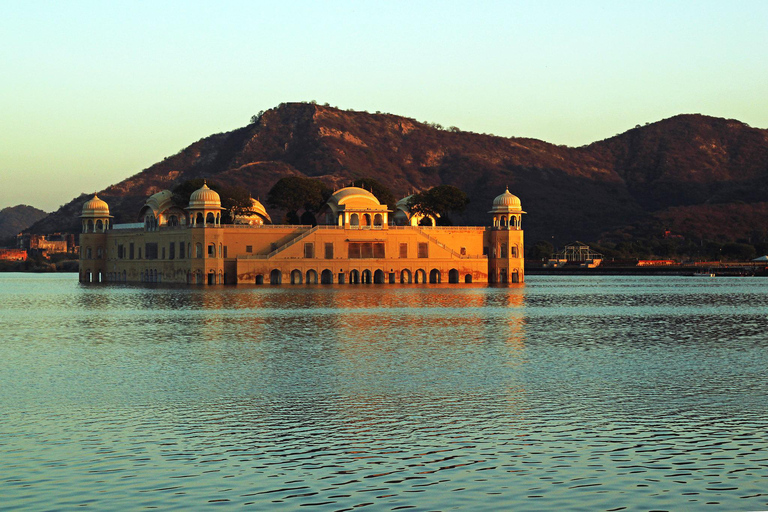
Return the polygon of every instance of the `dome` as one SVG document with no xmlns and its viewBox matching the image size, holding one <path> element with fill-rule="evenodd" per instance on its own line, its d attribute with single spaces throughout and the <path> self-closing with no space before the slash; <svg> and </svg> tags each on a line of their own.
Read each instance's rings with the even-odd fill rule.
<svg viewBox="0 0 768 512">
<path fill-rule="evenodd" d="M 356 187 L 346 187 L 337 191 L 329 198 L 328 203 L 338 205 L 354 203 L 354 206 L 373 207 L 380 207 L 381 205 L 378 199 L 370 192 L 362 188 Z"/>
<path fill-rule="evenodd" d="M 504 193 L 496 197 L 493 202 L 493 209 L 488 213 L 523 213 L 520 199 L 516 196 L 510 193 L 507 187 Z"/>
<path fill-rule="evenodd" d="M 271 219 L 262 203 L 255 199 L 251 199 L 252 204 L 251 208 L 255 214 L 260 216 L 271 223 Z"/>
<path fill-rule="evenodd" d="M 189 209 L 221 209 L 221 202 L 219 194 L 210 188 L 204 183 L 202 187 L 191 194 L 189 202 Z"/>
<path fill-rule="evenodd" d="M 83 204 L 81 217 L 109 217 L 109 208 L 107 203 L 101 199 L 95 194 L 93 198 Z"/>
<path fill-rule="evenodd" d="M 147 199 L 145 206 L 150 208 L 157 214 L 162 212 L 173 206 L 172 201 L 172 192 L 169 190 L 163 190 L 154 194 Z"/>
<path fill-rule="evenodd" d="M 245 215 L 235 215 L 233 220 L 235 224 L 259 225 L 263 225 L 265 222 L 271 224 L 272 222 L 270 217 L 262 203 L 255 199 L 251 198 L 251 209 L 252 213 Z"/>
</svg>

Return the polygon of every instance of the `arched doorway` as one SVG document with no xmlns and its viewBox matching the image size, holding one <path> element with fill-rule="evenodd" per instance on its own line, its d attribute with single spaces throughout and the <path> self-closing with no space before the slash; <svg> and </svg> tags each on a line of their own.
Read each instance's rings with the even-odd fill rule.
<svg viewBox="0 0 768 512">
<path fill-rule="evenodd" d="M 372 282 L 372 275 L 370 270 L 366 269 L 362 272 L 361 278 L 361 282 L 364 284 L 371 284 Z"/>
<path fill-rule="evenodd" d="M 451 269 L 449 272 L 449 283 L 454 284 L 460 283 L 459 282 L 459 273 L 457 269 Z"/>
<path fill-rule="evenodd" d="M 419 269 L 415 271 L 414 282 L 418 284 L 421 283 L 426 283 L 426 273 L 423 269 Z"/>
<path fill-rule="evenodd" d="M 278 269 L 273 269 L 270 273 L 270 284 L 274 285 L 278 285 L 281 284 L 282 278 L 281 271 Z"/>
<path fill-rule="evenodd" d="M 352 284 L 359 284 L 360 282 L 360 274 L 358 270 L 351 270 L 349 274 L 349 283 Z"/>
<path fill-rule="evenodd" d="M 306 284 L 317 284 L 318 282 L 318 275 L 316 271 L 317 270 L 311 269 L 306 272 Z"/>
<path fill-rule="evenodd" d="M 302 284 L 302 273 L 299 269 L 295 269 L 291 272 L 290 277 L 290 283 L 293 284 Z"/>
<path fill-rule="evenodd" d="M 511 278 L 511 282 L 514 283 L 518 283 L 520 282 L 519 278 L 519 274 L 517 269 L 515 269 L 512 271 Z"/>
<path fill-rule="evenodd" d="M 379 269 L 374 272 L 373 279 L 373 283 L 376 284 L 384 284 L 385 282 L 385 276 L 383 271 Z"/>
<path fill-rule="evenodd" d="M 262 274 L 258 274 L 255 278 L 255 284 L 259 285 L 263 285 L 264 283 L 264 277 Z"/>
<path fill-rule="evenodd" d="M 400 282 L 403 284 L 408 284 L 412 283 L 412 276 L 410 270 L 407 269 L 403 269 L 400 274 Z"/>
<path fill-rule="evenodd" d="M 472 275 L 470 274 L 466 274 L 464 278 L 464 282 L 467 283 L 472 283 Z"/>
<path fill-rule="evenodd" d="M 434 269 L 430 271 L 429 280 L 430 284 L 439 284 L 441 281 L 441 274 L 439 270 L 438 269 Z"/>
<path fill-rule="evenodd" d="M 332 274 L 331 270 L 326 269 L 322 271 L 320 279 L 321 284 L 332 284 L 333 276 L 333 272 Z"/>
</svg>

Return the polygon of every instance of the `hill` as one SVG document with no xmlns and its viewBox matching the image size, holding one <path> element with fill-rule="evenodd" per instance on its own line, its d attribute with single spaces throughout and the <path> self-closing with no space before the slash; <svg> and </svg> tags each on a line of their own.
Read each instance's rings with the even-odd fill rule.
<svg viewBox="0 0 768 512">
<path fill-rule="evenodd" d="M 48 215 L 45 211 L 39 209 L 28 205 L 18 205 L 16 206 L 3 208 L 0 212 L 0 240 L 8 240 Z"/>
<path fill-rule="evenodd" d="M 236 130 L 206 137 L 145 170 L 98 193 L 108 201 L 116 222 L 133 222 L 147 195 L 192 178 L 205 177 L 245 187 L 256 197 L 264 197 L 279 178 L 292 175 L 316 177 L 333 186 L 343 186 L 354 178 L 372 177 L 386 184 L 399 196 L 440 184 L 456 185 L 466 191 L 471 201 L 466 213 L 455 222 L 486 224 L 491 200 L 508 186 L 524 203 L 527 241 L 547 240 L 561 243 L 573 240 L 620 239 L 646 231 L 682 230 L 681 235 L 734 240 L 756 235 L 765 237 L 768 225 L 763 214 L 768 204 L 768 131 L 752 128 L 737 121 L 697 115 L 681 115 L 631 130 L 608 139 L 577 148 L 561 146 L 530 138 L 507 138 L 448 129 L 396 115 L 348 111 L 313 104 L 285 103 L 254 118 L 252 123 Z M 84 194 L 30 228 L 34 232 L 78 231 L 78 218 Z"/>
</svg>

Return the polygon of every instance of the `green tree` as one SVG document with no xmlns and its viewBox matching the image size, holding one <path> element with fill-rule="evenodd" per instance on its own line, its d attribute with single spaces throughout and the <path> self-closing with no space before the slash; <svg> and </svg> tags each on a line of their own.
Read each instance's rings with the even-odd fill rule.
<svg viewBox="0 0 768 512">
<path fill-rule="evenodd" d="M 353 181 L 350 186 L 362 188 L 368 190 L 378 199 L 381 204 L 386 205 L 391 209 L 395 207 L 397 200 L 391 190 L 373 178 L 360 178 Z"/>
<path fill-rule="evenodd" d="M 742 243 L 730 242 L 723 244 L 721 253 L 724 258 L 736 261 L 748 261 L 756 257 L 756 251 L 753 245 Z"/>
<path fill-rule="evenodd" d="M 271 206 L 285 210 L 287 223 L 296 224 L 301 222 L 298 211 L 302 209 L 313 214 L 317 213 L 327 201 L 333 191 L 320 180 L 298 176 L 283 177 L 272 187 L 267 196 L 267 202 Z"/>
<path fill-rule="evenodd" d="M 469 202 L 467 195 L 457 187 L 450 185 L 441 185 L 432 188 L 426 191 L 415 194 L 409 199 L 409 207 L 412 212 L 437 218 L 441 224 L 450 224 L 449 213 L 460 213 L 464 211 Z"/>
</svg>

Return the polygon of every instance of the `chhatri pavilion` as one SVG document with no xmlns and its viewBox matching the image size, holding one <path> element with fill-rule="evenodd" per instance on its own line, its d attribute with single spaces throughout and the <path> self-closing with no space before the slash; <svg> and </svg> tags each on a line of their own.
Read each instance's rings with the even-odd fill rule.
<svg viewBox="0 0 768 512">
<path fill-rule="evenodd" d="M 83 204 L 80 264 L 80 282 L 135 283 L 177 283 L 211 285 L 228 284 L 301 284 L 518 283 L 524 280 L 522 209 L 520 199 L 507 190 L 493 200 L 488 227 L 420 225 L 432 220 L 410 211 L 407 200 L 398 201 L 394 211 L 381 204 L 372 193 L 358 187 L 346 187 L 335 192 L 318 216 L 320 225 L 275 225 L 261 202 L 252 199 L 251 214 L 234 216 L 232 224 L 223 224 L 220 194 L 204 185 L 191 194 L 186 209 L 173 204 L 171 191 L 164 190 L 149 197 L 139 213 L 137 223 L 113 224 L 107 203 L 96 196 Z"/>
</svg>

